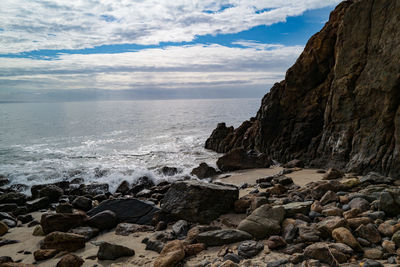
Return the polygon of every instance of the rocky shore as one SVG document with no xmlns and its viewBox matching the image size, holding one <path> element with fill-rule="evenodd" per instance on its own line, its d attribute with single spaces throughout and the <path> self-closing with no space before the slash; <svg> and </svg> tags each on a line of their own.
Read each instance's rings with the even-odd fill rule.
<svg viewBox="0 0 400 267">
<path fill-rule="evenodd" d="M 154 185 L 150 180 L 144 177 L 133 186 L 124 181 L 115 193 L 110 193 L 106 184 L 83 185 L 73 181 L 31 187 L 32 196 L 27 196 L 7 187 L 5 177 L 1 180 L 4 188 L 0 197 L 0 266 L 219 266 L 398 266 L 400 259 L 400 192 L 397 180 L 374 173 L 361 176 L 346 174 L 334 169 L 324 170 L 305 170 L 301 161 L 295 160 L 283 166 L 215 175 L 212 182 L 192 179 Z M 302 186 L 295 184 L 298 179 Z"/>
</svg>

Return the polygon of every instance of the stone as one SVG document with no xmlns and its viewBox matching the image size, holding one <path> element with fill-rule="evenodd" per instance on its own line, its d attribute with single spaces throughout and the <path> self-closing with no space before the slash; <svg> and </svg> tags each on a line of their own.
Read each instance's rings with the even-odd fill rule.
<svg viewBox="0 0 400 267">
<path fill-rule="evenodd" d="M 86 197 L 82 196 L 78 196 L 73 200 L 72 205 L 74 208 L 79 209 L 85 211 L 87 211 L 91 209 L 92 207 L 92 200 Z"/>
<path fill-rule="evenodd" d="M 357 178 L 347 178 L 349 179 L 345 179 L 340 182 L 345 186 L 345 187 L 349 189 L 353 188 L 357 186 L 361 183 L 359 179 Z"/>
<path fill-rule="evenodd" d="M 115 213 L 117 218 L 117 222 L 124 222 L 140 224 L 145 224 L 150 225 L 152 221 L 155 212 L 159 210 L 153 203 L 136 199 L 111 199 L 102 202 L 96 207 L 88 211 L 87 214 L 92 217 L 97 214 L 104 211 L 109 210 Z"/>
<path fill-rule="evenodd" d="M 350 228 L 355 230 L 356 229 L 361 225 L 366 225 L 373 222 L 372 221 L 369 217 L 357 217 L 355 218 L 351 218 L 346 220 L 347 223 Z"/>
<path fill-rule="evenodd" d="M 327 169 L 329 170 L 324 174 L 322 179 L 327 180 L 331 180 L 341 178 L 344 176 L 344 173 L 339 170 L 334 168 L 329 168 L 331 169 Z"/>
<path fill-rule="evenodd" d="M 9 228 L 8 228 L 7 224 L 3 223 L 5 222 L 0 221 L 0 236 L 2 236 L 7 233 Z"/>
<path fill-rule="evenodd" d="M 351 209 L 345 212 L 343 212 L 343 217 L 346 219 L 354 218 L 361 214 L 362 212 L 361 210 L 357 208 L 352 208 L 354 209 Z"/>
<path fill-rule="evenodd" d="M 296 168 L 296 167 L 300 168 L 304 168 L 304 166 L 305 166 L 303 161 L 298 159 L 294 159 L 282 165 L 282 167 L 287 168 Z"/>
<path fill-rule="evenodd" d="M 272 250 L 273 250 L 285 247 L 287 245 L 284 239 L 280 236 L 270 236 L 266 242 L 266 245 Z"/>
<path fill-rule="evenodd" d="M 301 224 L 303 225 L 298 225 L 298 241 L 301 242 L 305 243 L 312 242 L 317 242 L 320 240 L 321 232 L 317 229 L 315 225 L 307 225 Z"/>
<path fill-rule="evenodd" d="M 363 176 L 360 180 L 361 183 L 382 184 L 389 184 L 393 183 L 394 179 L 390 177 L 386 177 L 376 172 L 369 172 L 367 175 Z"/>
<path fill-rule="evenodd" d="M 294 202 L 283 205 L 284 210 L 285 208 L 286 217 L 292 217 L 296 215 L 297 213 L 301 213 L 307 215 L 310 211 L 311 206 L 313 203 L 313 201 L 307 201 L 305 202 Z"/>
<path fill-rule="evenodd" d="M 19 205 L 24 205 L 26 201 L 26 197 L 24 194 L 15 192 L 8 192 L 10 193 L 1 194 L 0 197 L 0 204 L 9 203 L 11 203 Z"/>
<path fill-rule="evenodd" d="M 376 228 L 372 223 L 365 225 L 361 225 L 356 229 L 355 233 L 360 237 L 368 240 L 369 242 L 374 243 L 378 243 L 381 241 L 381 237 L 379 232 Z"/>
<path fill-rule="evenodd" d="M 255 198 L 255 195 L 251 194 L 250 194 L 242 197 L 234 202 L 234 211 L 237 213 L 246 213 L 248 209 L 249 209 L 253 198 Z"/>
<path fill-rule="evenodd" d="M 143 225 L 128 223 L 121 223 L 117 225 L 115 232 L 116 235 L 120 235 L 127 236 L 133 233 L 140 232 L 149 232 L 154 231 L 154 227 L 152 226 L 147 225 Z"/>
<path fill-rule="evenodd" d="M 78 234 L 84 236 L 86 241 L 88 241 L 92 238 L 98 235 L 99 231 L 100 232 L 98 228 L 95 228 L 86 226 L 82 226 L 80 227 L 79 227 L 69 230 L 70 233 Z"/>
<path fill-rule="evenodd" d="M 380 249 L 374 248 L 366 248 L 368 249 L 364 249 L 364 257 L 369 259 L 378 260 L 382 258 L 383 254 L 383 253 Z"/>
<path fill-rule="evenodd" d="M 122 181 L 120 185 L 117 187 L 116 192 L 117 193 L 122 193 L 120 194 L 124 195 L 128 193 L 130 189 L 130 185 L 128 181 L 124 180 L 125 181 Z"/>
<path fill-rule="evenodd" d="M 339 216 L 339 217 L 343 215 L 343 210 L 339 208 L 335 207 L 327 209 L 326 209 L 322 211 L 322 215 L 329 217 L 330 216 Z"/>
<path fill-rule="evenodd" d="M 317 243 L 312 244 L 305 248 L 304 253 L 306 257 L 318 260 L 325 263 L 334 265 L 336 262 L 343 263 L 350 259 L 351 255 L 353 254 L 353 250 L 348 246 L 344 244 L 340 243 L 317 242 Z"/>
<path fill-rule="evenodd" d="M 393 234 L 392 239 L 392 240 L 396 245 L 399 249 L 400 245 L 400 230 L 398 231 L 397 231 Z"/>
<path fill-rule="evenodd" d="M 399 223 L 388 221 L 381 223 L 378 228 L 378 230 L 383 236 L 392 237 L 392 235 L 396 232 L 400 230 L 400 223 Z"/>
<path fill-rule="evenodd" d="M 239 265 L 235 263 L 230 260 L 228 260 L 224 261 L 221 265 L 220 263 L 219 267 L 239 267 Z M 213 267 L 215 266 L 210 266 Z"/>
<path fill-rule="evenodd" d="M 41 249 L 50 249 L 65 250 L 71 252 L 75 251 L 84 247 L 85 247 L 85 237 L 83 236 L 71 233 L 56 232 L 52 232 L 46 236 L 40 246 Z"/>
<path fill-rule="evenodd" d="M 4 187 L 2 186 L 9 184 L 10 182 L 10 180 L 2 175 L 0 175 L 0 187 Z"/>
<path fill-rule="evenodd" d="M 254 238 L 258 239 L 262 239 L 269 236 L 278 234 L 281 230 L 281 224 L 285 216 L 285 209 L 281 206 L 271 208 L 267 203 L 255 210 L 245 219 L 240 222 L 237 229 L 250 233 Z"/>
<path fill-rule="evenodd" d="M 211 231 L 216 230 L 220 230 L 221 228 L 216 226 L 204 225 L 198 225 L 193 227 L 188 231 L 187 235 L 186 240 L 188 243 L 192 243 L 195 242 L 198 235 L 203 232 Z"/>
<path fill-rule="evenodd" d="M 186 236 L 189 229 L 189 225 L 187 221 L 183 220 L 180 220 L 178 221 L 172 225 L 172 231 L 178 239 L 185 239 Z"/>
<path fill-rule="evenodd" d="M 326 205 L 331 202 L 335 202 L 338 201 L 338 197 L 337 197 L 336 193 L 329 190 L 329 191 L 325 193 L 325 194 L 320 200 L 321 205 Z"/>
<path fill-rule="evenodd" d="M 379 199 L 379 210 L 383 210 L 388 216 L 397 216 L 400 212 L 400 189 L 386 189 L 382 192 L 380 192 Z"/>
<path fill-rule="evenodd" d="M 323 208 L 321 204 L 317 199 L 316 201 L 314 201 L 310 208 L 311 211 L 316 211 L 314 212 L 321 213 L 323 209 Z"/>
<path fill-rule="evenodd" d="M 27 207 L 29 210 L 31 212 L 49 208 L 50 204 L 51 204 L 49 198 L 47 197 L 43 197 L 39 198 L 29 201 L 26 202 Z"/>
<path fill-rule="evenodd" d="M 4 204 L 0 204 L 0 212 L 12 212 L 18 208 L 17 204 L 13 203 L 6 203 Z"/>
<path fill-rule="evenodd" d="M 247 240 L 239 244 L 238 249 L 238 255 L 244 258 L 249 259 L 247 258 L 252 258 L 256 256 L 264 249 L 264 245 L 260 242 L 255 241 L 251 240 Z"/>
<path fill-rule="evenodd" d="M 211 167 L 206 163 L 202 162 L 199 166 L 195 168 L 191 171 L 191 175 L 193 175 L 200 179 L 208 178 L 214 176 L 218 174 L 218 173 L 215 168 Z"/>
<path fill-rule="evenodd" d="M 56 231 L 66 232 L 71 229 L 82 225 L 87 221 L 87 216 L 83 214 L 75 214 L 53 213 L 45 213 L 43 214 L 42 214 L 40 223 L 42 227 L 44 233 L 47 234 Z"/>
<path fill-rule="evenodd" d="M 135 254 L 134 250 L 124 246 L 113 244 L 106 242 L 102 242 L 99 247 L 98 253 L 97 254 L 97 258 L 100 260 L 115 260 L 122 257 L 129 257 L 135 255 Z"/>
<path fill-rule="evenodd" d="M 45 236 L 45 233 L 44 233 L 41 225 L 36 225 L 33 231 L 32 235 L 35 236 Z"/>
<path fill-rule="evenodd" d="M 293 66 L 287 70 L 285 80 L 275 84 L 263 98 L 257 116 L 236 129 L 227 128 L 224 134 L 218 134 L 219 138 L 212 138 L 212 148 L 220 152 L 226 152 L 241 147 L 247 149 L 256 148 L 268 155 L 272 155 L 277 162 L 286 162 L 294 157 L 316 167 L 328 166 L 351 172 L 366 173 L 374 171 L 393 177 L 399 177 L 400 169 L 400 158 L 397 153 L 400 149 L 400 140 L 395 138 L 399 127 L 398 112 L 398 59 L 400 54 L 400 31 L 397 27 L 397 0 L 380 1 L 360 0 L 358 1 L 342 1 L 331 14 L 329 20 L 322 29 L 308 41 L 303 52 Z M 367 49 L 378 45 L 381 49 Z"/>
<path fill-rule="evenodd" d="M 83 265 L 84 261 L 82 258 L 77 256 L 77 255 L 72 254 L 68 254 L 64 256 L 63 256 L 57 264 L 56 267 L 79 267 Z"/>
<path fill-rule="evenodd" d="M 174 235 L 170 232 L 164 231 L 158 231 L 154 233 L 147 237 L 142 240 L 142 243 L 146 244 L 146 250 L 151 250 L 160 253 L 167 242 L 175 239 Z"/>
<path fill-rule="evenodd" d="M 196 255 L 202 251 L 206 249 L 206 245 L 202 243 L 197 243 L 195 244 L 184 244 L 185 257 L 195 256 Z"/>
<path fill-rule="evenodd" d="M 117 216 L 113 211 L 109 210 L 105 210 L 103 211 L 98 213 L 89 218 L 87 222 L 90 226 L 97 228 L 100 230 L 112 229 L 113 228 L 117 225 Z"/>
<path fill-rule="evenodd" d="M 184 247 L 182 242 L 178 240 L 174 240 L 167 243 L 164 247 L 159 256 L 154 262 L 154 267 L 172 267 L 176 265 L 179 262 L 184 259 L 185 255 Z"/>
<path fill-rule="evenodd" d="M 383 248 L 387 253 L 394 254 L 396 253 L 396 245 L 393 241 L 385 240 L 382 242 L 382 246 Z"/>
<path fill-rule="evenodd" d="M 192 222 L 197 222 L 206 224 L 217 218 L 222 214 L 227 213 L 233 210 L 234 203 L 238 198 L 239 193 L 238 188 L 234 187 L 201 182 L 193 180 L 181 181 L 173 183 L 161 202 L 161 210 L 173 219 L 183 219 Z"/>
<path fill-rule="evenodd" d="M 235 263 L 239 264 L 242 259 L 242 257 L 236 254 L 232 253 L 229 253 L 225 255 L 224 254 L 223 261 L 227 261 L 229 260 Z"/>
<path fill-rule="evenodd" d="M 345 220 L 342 218 L 336 216 L 334 217 L 329 217 L 322 221 L 317 224 L 317 229 L 321 232 L 323 236 L 328 237 L 330 237 L 332 233 L 333 230 L 340 227 L 347 227 L 347 225 L 346 220 Z"/>
<path fill-rule="evenodd" d="M 139 177 L 135 185 L 133 185 L 129 192 L 130 193 L 134 195 L 136 195 L 136 194 L 144 189 L 149 189 L 156 185 L 154 183 L 149 177 L 145 176 L 141 176 L 143 177 Z M 166 193 L 162 191 L 161 192 L 156 190 L 153 192 L 158 193 Z M 167 188 L 169 188 L 168 186 Z"/>
<path fill-rule="evenodd" d="M 348 229 L 344 227 L 340 227 L 335 229 L 332 231 L 332 236 L 336 241 L 347 245 L 357 251 L 361 250 L 361 247 L 359 243 Z"/>
<path fill-rule="evenodd" d="M 56 249 L 38 249 L 40 250 L 36 250 L 33 254 L 36 261 L 40 261 L 52 258 L 60 252 Z"/>
<path fill-rule="evenodd" d="M 55 185 L 48 185 L 39 190 L 38 194 L 39 198 L 46 197 L 48 198 L 50 202 L 57 202 L 64 192 L 63 191 L 61 188 Z"/>
<path fill-rule="evenodd" d="M 73 206 L 71 204 L 67 203 L 60 203 L 60 204 L 56 206 L 56 213 L 73 213 Z"/>
<path fill-rule="evenodd" d="M 84 194 L 89 194 L 87 195 L 95 196 L 101 194 L 105 194 L 109 193 L 109 185 L 106 183 L 92 183 L 84 186 Z"/>
<path fill-rule="evenodd" d="M 370 203 L 366 200 L 362 198 L 353 198 L 349 203 L 350 208 L 354 209 L 358 209 L 362 211 L 362 212 L 366 211 L 370 209 Z"/>
<path fill-rule="evenodd" d="M 244 231 L 232 229 L 225 229 L 221 230 L 218 230 L 203 232 L 197 235 L 196 240 L 199 243 L 203 243 L 207 245 L 208 246 L 219 246 L 227 244 L 229 244 L 246 240 L 252 239 L 252 236 L 248 233 Z"/>
<path fill-rule="evenodd" d="M 33 219 L 33 218 L 31 214 L 28 214 L 24 215 L 20 215 L 16 218 L 24 224 L 28 223 L 34 220 Z"/>
<path fill-rule="evenodd" d="M 264 154 L 258 152 L 254 150 L 250 150 L 248 151 L 242 148 L 235 148 L 217 160 L 217 165 L 219 169 L 223 172 L 233 171 L 238 170 L 244 169 L 261 168 L 268 168 L 272 164 L 272 160 Z"/>
<path fill-rule="evenodd" d="M 384 265 L 379 262 L 369 259 L 366 260 L 359 264 L 363 267 L 384 267 Z"/>
<path fill-rule="evenodd" d="M 272 180 L 272 184 L 277 185 L 275 184 L 279 184 L 285 186 L 293 185 L 293 181 L 292 178 L 288 177 L 284 175 L 277 175 L 279 176 L 275 176 Z"/>
</svg>

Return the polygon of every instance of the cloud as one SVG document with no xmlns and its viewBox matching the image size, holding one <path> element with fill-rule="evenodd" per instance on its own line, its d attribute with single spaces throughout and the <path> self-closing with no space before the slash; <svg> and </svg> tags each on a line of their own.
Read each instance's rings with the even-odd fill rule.
<svg viewBox="0 0 400 267">
<path fill-rule="evenodd" d="M 198 45 L 187 46 L 173 46 L 162 49 L 158 48 L 148 49 L 132 52 L 109 54 L 62 54 L 58 59 L 48 60 L 41 60 L 25 58 L 9 58 L 0 61 L 0 82 L 2 88 L 18 90 L 28 89 L 40 91 L 42 89 L 88 89 L 92 88 L 108 90 L 142 90 L 150 88 L 168 90 L 188 90 L 192 88 L 209 88 L 216 89 L 230 87 L 238 87 L 249 90 L 262 87 L 268 90 L 267 86 L 282 79 L 287 68 L 293 63 L 302 50 L 302 46 L 290 46 L 270 45 L 263 49 L 256 47 L 229 47 L 218 45 Z"/>
<path fill-rule="evenodd" d="M 301 15 L 304 11 L 337 4 L 341 0 L 249 0 L 245 1 L 237 0 L 228 1 L 224 0 L 213 1 L 209 0 L 183 0 L 165 1 L 159 0 L 133 1 L 123 0 L 119 1 L 111 0 L 84 0 L 80 1 L 62 0 L 51 1 L 41 0 L 1 0 L 0 5 L 0 54 L 5 54 L 47 49 L 77 49 L 90 48 L 103 45 L 128 43 L 141 44 L 157 44 L 161 42 L 176 42 L 191 41 L 197 36 L 209 34 L 214 35 L 218 34 L 235 33 L 260 25 L 270 25 L 274 23 L 285 21 L 287 17 Z"/>
</svg>

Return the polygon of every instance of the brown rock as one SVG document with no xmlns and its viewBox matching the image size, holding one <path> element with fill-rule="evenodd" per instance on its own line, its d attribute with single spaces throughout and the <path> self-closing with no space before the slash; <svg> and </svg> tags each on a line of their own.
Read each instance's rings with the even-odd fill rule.
<svg viewBox="0 0 400 267">
<path fill-rule="evenodd" d="M 393 241 L 385 240 L 382 242 L 382 246 L 387 253 L 394 254 L 396 253 L 396 246 L 394 242 Z"/>
<path fill-rule="evenodd" d="M 344 176 L 344 173 L 339 170 L 338 170 L 334 168 L 330 168 L 323 176 L 323 179 L 326 180 L 331 180 L 341 178 Z"/>
<path fill-rule="evenodd" d="M 381 234 L 385 236 L 390 237 L 396 232 L 399 230 L 400 230 L 400 223 L 394 224 L 393 222 L 387 221 L 385 222 L 380 224 L 378 228 L 378 230 Z"/>
<path fill-rule="evenodd" d="M 372 243 L 378 243 L 381 241 L 381 237 L 379 232 L 376 228 L 372 223 L 365 225 L 361 225 L 357 228 L 355 232 L 358 236 L 367 240 L 371 242 Z"/>
<path fill-rule="evenodd" d="M 346 219 L 350 219 L 355 217 L 362 213 L 363 212 L 359 209 L 356 208 L 349 210 L 343 213 L 343 217 Z"/>
<path fill-rule="evenodd" d="M 39 249 L 34 252 L 34 258 L 36 261 L 40 261 L 48 259 L 53 257 L 58 254 L 59 250 L 55 249 Z"/>
<path fill-rule="evenodd" d="M 7 234 L 8 228 L 8 227 L 4 222 L 0 221 L 0 236 L 3 236 L 6 232 Z"/>
<path fill-rule="evenodd" d="M 116 235 L 120 235 L 127 236 L 133 233 L 138 232 L 147 232 L 154 231 L 154 227 L 152 226 L 147 225 L 143 225 L 128 223 L 121 223 L 117 225 L 115 232 Z"/>
<path fill-rule="evenodd" d="M 75 214 L 63 213 L 44 213 L 41 218 L 41 222 L 40 223 L 42 227 L 44 233 L 47 234 L 55 231 L 66 232 L 71 229 L 82 225 L 86 222 L 87 218 L 88 217 L 84 214 L 79 213 Z"/>
<path fill-rule="evenodd" d="M 317 242 L 307 247 L 304 251 L 305 256 L 309 258 L 316 259 L 322 262 L 334 265 L 336 265 L 336 262 L 343 263 L 350 259 L 351 255 L 352 255 L 353 251 L 350 247 L 344 244 L 340 243 L 335 243 Z"/>
<path fill-rule="evenodd" d="M 347 245 L 356 250 L 360 250 L 361 248 L 360 244 L 359 243 L 348 229 L 343 227 L 341 227 L 334 229 L 332 232 L 332 236 L 336 241 Z"/>
<path fill-rule="evenodd" d="M 154 263 L 154 267 L 174 267 L 176 263 L 184 259 L 185 255 L 184 247 L 182 241 L 178 240 L 174 240 L 167 243 L 162 250 L 159 256 L 155 261 Z"/>
<path fill-rule="evenodd" d="M 317 224 L 317 228 L 324 236 L 329 237 L 331 236 L 333 230 L 340 227 L 346 227 L 347 225 L 346 221 L 342 218 L 338 217 L 328 217 L 328 218 L 322 221 Z"/>
<path fill-rule="evenodd" d="M 382 258 L 383 254 L 384 253 L 380 250 L 376 248 L 369 248 L 364 250 L 364 257 L 369 259 L 378 260 Z"/>
<path fill-rule="evenodd" d="M 56 249 L 61 251 L 64 250 L 71 252 L 75 251 L 81 248 L 85 247 L 85 237 L 80 235 L 70 233 L 56 232 L 52 232 L 46 236 L 41 244 L 40 248 L 43 249 Z"/>
<path fill-rule="evenodd" d="M 311 207 L 311 210 L 316 212 L 321 213 L 323 209 L 323 208 L 321 204 L 317 199 L 316 202 L 315 200 Z"/>
<path fill-rule="evenodd" d="M 335 202 L 339 199 L 338 198 L 335 192 L 329 191 L 327 192 L 326 192 L 320 200 L 321 205 L 326 205 L 331 202 Z"/>
<path fill-rule="evenodd" d="M 280 236 L 270 236 L 266 242 L 267 246 L 272 250 L 282 248 L 286 246 L 287 245 L 284 239 Z"/>
<path fill-rule="evenodd" d="M 206 249 L 206 245 L 202 243 L 198 243 L 194 244 L 186 244 L 184 245 L 185 257 L 193 256 L 196 255 L 202 251 Z"/>
<path fill-rule="evenodd" d="M 339 208 L 335 207 L 331 207 L 333 208 L 326 209 L 322 211 L 322 215 L 327 216 L 327 217 L 330 216 L 340 216 L 338 217 L 342 216 L 343 212 L 343 210 Z"/>
<path fill-rule="evenodd" d="M 61 258 L 61 260 L 57 263 L 56 267 L 79 267 L 83 265 L 84 261 L 83 259 L 73 254 L 68 254 Z"/>
<path fill-rule="evenodd" d="M 239 265 L 235 263 L 230 260 L 228 260 L 224 261 L 221 265 L 218 266 L 221 267 L 239 267 Z"/>
<path fill-rule="evenodd" d="M 372 219 L 371 219 L 368 217 L 355 217 L 357 218 L 346 219 L 347 223 L 350 227 L 352 229 L 356 229 L 361 225 L 366 225 L 370 223 L 372 223 Z"/>
</svg>

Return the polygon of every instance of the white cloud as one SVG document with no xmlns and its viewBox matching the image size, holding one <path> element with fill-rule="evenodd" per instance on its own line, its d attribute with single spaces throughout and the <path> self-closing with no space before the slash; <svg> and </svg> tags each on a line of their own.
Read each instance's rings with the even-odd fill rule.
<svg viewBox="0 0 400 267">
<path fill-rule="evenodd" d="M 302 14 L 306 10 L 337 4 L 341 0 L 232 0 L 228 1 L 224 0 L 213 1 L 209 0 L 150 0 L 142 1 L 118 0 L 83 0 L 79 1 L 63 0 L 0 0 L 0 54 L 14 53 L 44 49 L 80 49 L 109 44 L 133 43 L 138 44 L 157 44 L 161 42 L 172 42 L 191 41 L 198 35 L 225 33 L 236 33 L 260 25 L 270 25 L 274 23 L 285 21 L 288 16 L 294 16 Z"/>
<path fill-rule="evenodd" d="M 144 89 L 148 88 L 169 89 L 186 89 L 204 87 L 217 89 L 221 86 L 240 86 L 244 88 L 251 88 L 255 86 L 267 86 L 282 79 L 287 68 L 293 63 L 303 48 L 299 46 L 270 46 L 266 49 L 259 49 L 259 47 L 238 48 L 215 45 L 194 45 L 192 46 L 168 47 L 164 49 L 149 49 L 133 52 L 110 54 L 91 54 L 87 55 L 73 54 L 65 54 L 54 60 L 40 60 L 24 58 L 3 58 L 0 62 L 0 82 L 3 88 L 14 89 L 85 89 L 89 88 L 108 89 Z"/>
</svg>

